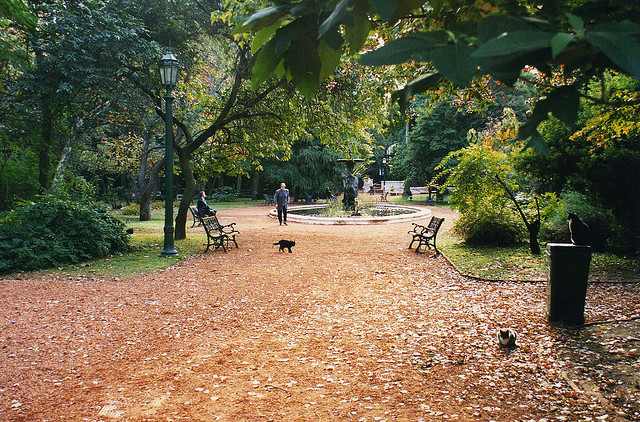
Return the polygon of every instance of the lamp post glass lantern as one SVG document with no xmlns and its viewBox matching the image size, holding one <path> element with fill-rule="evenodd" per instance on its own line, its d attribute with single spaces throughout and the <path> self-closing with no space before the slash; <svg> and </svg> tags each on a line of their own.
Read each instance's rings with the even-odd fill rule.
<svg viewBox="0 0 640 422">
<path fill-rule="evenodd" d="M 178 61 L 174 54 L 168 51 L 163 56 L 160 61 L 160 75 L 162 84 L 165 88 L 165 196 L 165 213 L 164 236 L 164 246 L 161 254 L 164 256 L 174 256 L 178 254 L 174 244 L 173 205 L 174 192 L 173 191 L 173 138 L 172 105 L 173 101 L 172 90 L 176 86 L 179 65 Z"/>
<path fill-rule="evenodd" d="M 172 52 L 168 51 L 163 56 L 160 61 L 160 75 L 162 84 L 165 88 L 170 89 L 176 85 L 177 81 L 177 77 L 179 64 L 177 58 Z"/>
</svg>

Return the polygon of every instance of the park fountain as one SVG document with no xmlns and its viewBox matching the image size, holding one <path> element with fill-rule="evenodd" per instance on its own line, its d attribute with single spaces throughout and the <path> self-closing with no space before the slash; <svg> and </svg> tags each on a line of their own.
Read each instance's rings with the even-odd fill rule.
<svg viewBox="0 0 640 422">
<path fill-rule="evenodd" d="M 407 222 L 419 220 L 424 221 L 432 214 L 429 209 L 422 207 L 400 205 L 385 203 L 376 203 L 369 206 L 358 206 L 358 179 L 353 173 L 356 165 L 363 162 L 363 159 L 339 159 L 338 162 L 345 164 L 345 172 L 343 172 L 343 202 L 342 207 L 336 207 L 335 203 L 292 206 L 288 207 L 288 221 L 306 224 L 333 225 L 359 225 Z M 276 218 L 277 214 L 275 208 L 268 213 L 271 218 Z"/>
</svg>

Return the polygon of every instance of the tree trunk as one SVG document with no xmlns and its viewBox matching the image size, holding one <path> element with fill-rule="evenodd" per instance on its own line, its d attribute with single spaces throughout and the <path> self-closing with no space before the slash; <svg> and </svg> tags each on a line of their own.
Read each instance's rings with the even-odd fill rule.
<svg viewBox="0 0 640 422">
<path fill-rule="evenodd" d="M 0 151 L 0 211 L 8 210 L 9 206 L 9 181 L 5 171 L 13 152 L 10 146 L 4 145 Z"/>
<path fill-rule="evenodd" d="M 258 198 L 258 194 L 260 178 L 260 174 L 256 171 L 253 176 L 251 182 L 251 195 L 253 199 L 257 199 Z"/>
<path fill-rule="evenodd" d="M 53 188 L 59 187 L 64 181 L 64 174 L 67 163 L 71 154 L 71 144 L 69 140 L 67 140 L 62 153 L 60 161 L 58 163 L 51 186 Z"/>
<path fill-rule="evenodd" d="M 179 164 L 184 182 L 184 188 L 182 193 L 182 197 L 175 220 L 175 240 L 186 239 L 186 225 L 189 207 L 196 188 L 196 183 L 193 172 L 192 159 L 191 153 L 185 151 L 181 149 L 175 149 L 179 159 Z"/>
<path fill-rule="evenodd" d="M 541 255 L 541 250 L 538 239 L 538 235 L 540 230 L 541 224 L 540 212 L 537 198 L 535 196 L 537 212 L 537 218 L 531 223 L 529 223 L 527 218 L 519 204 L 514 194 L 505 182 L 497 175 L 495 175 L 496 180 L 499 182 L 515 206 L 519 214 L 529 233 L 530 246 L 530 250 L 533 255 Z"/>
<path fill-rule="evenodd" d="M 242 176 L 240 175 L 238 175 L 236 181 L 236 191 L 239 195 L 242 188 Z"/>
<path fill-rule="evenodd" d="M 161 166 L 156 165 L 151 170 L 148 163 L 151 146 L 151 141 L 153 134 L 152 129 L 146 128 L 143 137 L 143 148 L 140 160 L 140 166 L 136 182 L 136 195 L 139 206 L 139 221 L 151 221 L 151 205 L 153 196 L 153 192 L 157 189 L 158 181 L 157 179 Z"/>
<path fill-rule="evenodd" d="M 4 167 L 0 171 L 0 212 L 8 209 L 10 204 L 9 203 L 9 186 L 8 179 L 4 173 Z"/>
<path fill-rule="evenodd" d="M 630 224 L 629 236 L 631 236 L 631 247 L 633 256 L 640 256 L 640 190 L 637 183 L 634 183 L 629 186 L 633 186 L 629 196 L 628 206 L 630 211 Z"/>
<path fill-rule="evenodd" d="M 541 255 L 541 249 L 539 244 L 538 237 L 541 224 L 539 219 L 530 224 L 527 224 L 527 228 L 529 233 L 529 240 L 530 250 L 533 255 Z"/>
<path fill-rule="evenodd" d="M 52 141 L 53 123 L 53 118 L 50 105 L 45 97 L 41 101 L 42 112 L 41 129 L 41 142 L 39 152 L 39 182 L 40 186 L 43 191 L 47 190 L 49 186 L 50 164 L 50 149 Z"/>
<path fill-rule="evenodd" d="M 151 206 L 153 197 L 153 193 L 157 190 L 158 184 L 158 175 L 161 169 L 163 168 L 164 160 L 159 160 L 149 172 L 148 179 L 145 179 L 144 183 L 137 193 L 139 206 L 140 206 L 139 217 L 140 221 L 150 221 L 151 217 Z"/>
<path fill-rule="evenodd" d="M 146 192 L 140 197 L 139 208 L 139 221 L 151 221 L 151 194 Z"/>
</svg>

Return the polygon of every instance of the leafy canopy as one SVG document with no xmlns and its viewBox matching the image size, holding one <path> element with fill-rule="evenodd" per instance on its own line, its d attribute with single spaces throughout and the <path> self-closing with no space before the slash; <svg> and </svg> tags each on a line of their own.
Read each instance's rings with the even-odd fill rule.
<svg viewBox="0 0 640 422">
<path fill-rule="evenodd" d="M 640 4 L 636 2 L 611 2 L 607 0 L 524 0 L 520 1 L 488 0 L 402 0 L 394 1 L 372 0 L 304 0 L 300 1 L 279 1 L 273 6 L 260 10 L 244 21 L 241 30 L 255 32 L 260 41 L 252 77 L 261 81 L 272 75 L 289 77 L 306 96 L 318 90 L 320 80 L 326 77 L 346 51 L 357 52 L 367 47 L 360 61 L 367 65 L 377 66 L 410 62 L 428 63 L 423 74 L 398 91 L 397 97 L 403 104 L 416 93 L 434 86 L 445 79 L 460 87 L 465 86 L 480 75 L 489 75 L 496 80 L 509 85 L 514 85 L 527 65 L 546 75 L 561 73 L 560 84 L 548 86 L 546 94 L 536 105 L 527 123 L 520 128 L 519 137 L 532 140 L 534 146 L 541 146 L 537 127 L 550 113 L 570 126 L 575 122 L 581 89 L 590 79 L 611 68 L 640 80 Z"/>
<path fill-rule="evenodd" d="M 16 24 L 31 30 L 35 28 L 37 20 L 38 19 L 23 0 L 0 0 L 0 18 L 8 19 Z"/>
</svg>

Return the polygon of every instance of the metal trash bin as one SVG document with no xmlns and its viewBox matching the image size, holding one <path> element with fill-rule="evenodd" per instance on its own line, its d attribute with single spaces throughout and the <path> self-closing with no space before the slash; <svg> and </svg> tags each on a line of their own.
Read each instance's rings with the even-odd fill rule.
<svg viewBox="0 0 640 422">
<path fill-rule="evenodd" d="M 549 323 L 556 325 L 580 325 L 585 323 L 584 312 L 588 277 L 592 253 L 590 246 L 584 246 L 562 243 L 548 243 L 547 248 L 547 253 L 549 257 L 549 274 L 547 286 L 547 315 Z"/>
</svg>

